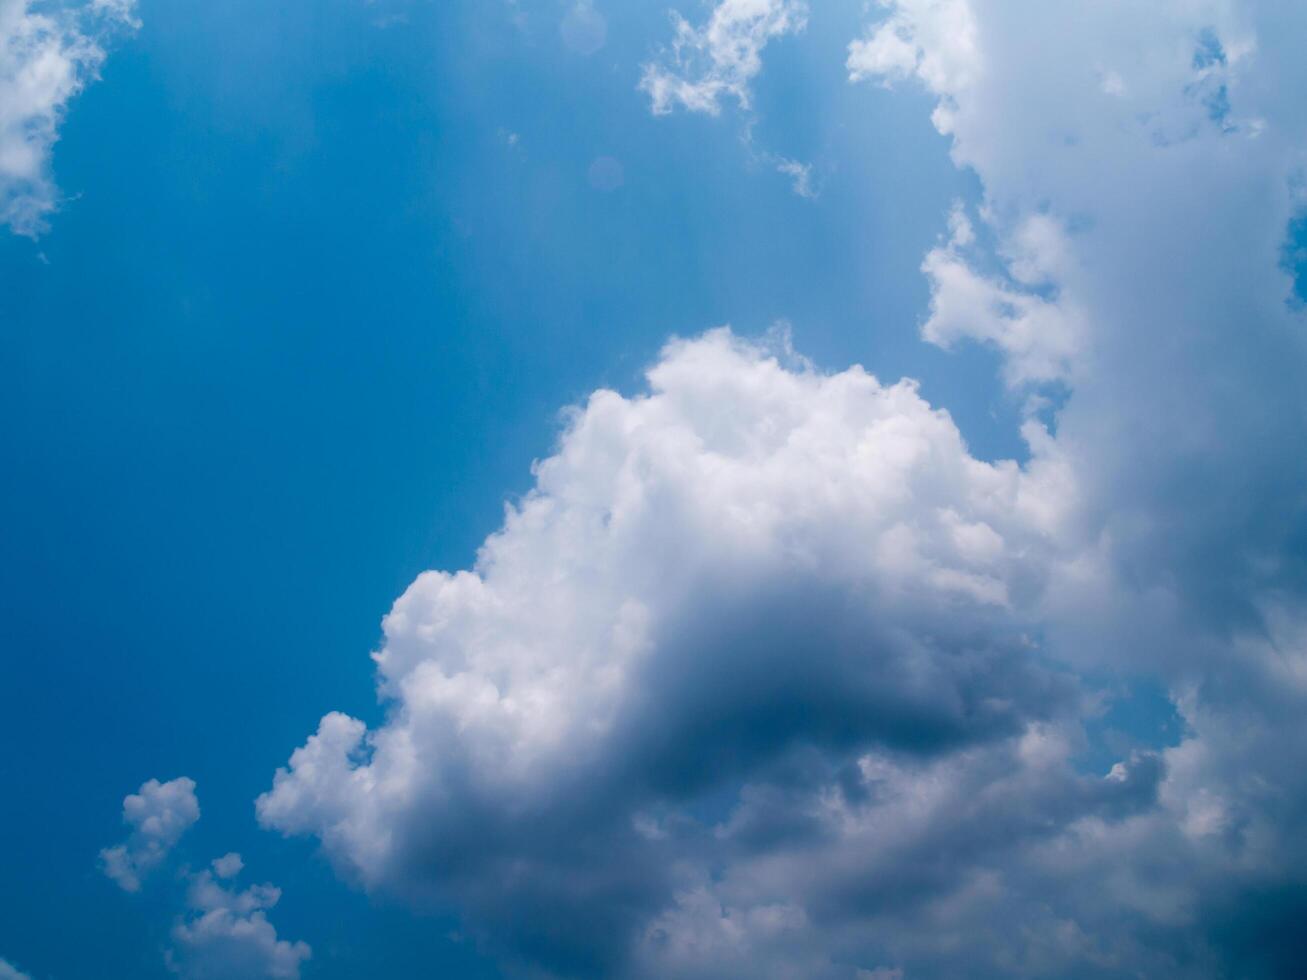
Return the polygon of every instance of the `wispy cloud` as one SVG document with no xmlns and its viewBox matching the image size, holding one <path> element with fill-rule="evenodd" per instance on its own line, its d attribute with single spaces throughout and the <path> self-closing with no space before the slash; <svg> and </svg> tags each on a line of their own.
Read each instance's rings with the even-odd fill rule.
<svg viewBox="0 0 1307 980">
<path fill-rule="evenodd" d="M 48 7 L 25 0 L 0 0 L 0 221 L 22 236 L 36 237 L 47 229 L 49 217 L 59 206 L 59 195 L 50 173 L 52 151 L 69 102 L 95 79 L 106 56 L 105 43 L 114 35 L 139 28 L 134 0 L 95 0 L 77 7 Z"/>
<path fill-rule="evenodd" d="M 805 30 L 809 10 L 804 0 L 721 0 L 703 26 L 695 28 L 679 14 L 673 13 L 674 40 L 661 59 L 645 64 L 640 86 L 649 96 L 654 114 L 667 114 L 678 106 L 690 111 L 719 114 L 723 97 L 733 98 L 742 108 L 750 107 L 750 83 L 762 68 L 761 53 L 771 39 Z"/>
</svg>

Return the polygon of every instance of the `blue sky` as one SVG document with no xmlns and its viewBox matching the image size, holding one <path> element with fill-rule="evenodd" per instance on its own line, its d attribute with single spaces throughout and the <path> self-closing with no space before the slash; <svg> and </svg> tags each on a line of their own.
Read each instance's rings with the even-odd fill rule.
<svg viewBox="0 0 1307 980">
<path fill-rule="evenodd" d="M 1084 812 L 1049 817 L 1065 833 L 1120 834 L 1124 881 L 1139 873 L 1128 848 L 1150 846 L 1175 868 L 1204 867 L 1187 921 L 1157 906 L 1112 916 L 1069 900 L 1012 816 L 985 813 L 902 851 L 950 855 L 943 879 L 868 857 L 867 879 L 946 905 L 1001 867 L 1012 909 L 1049 908 L 1086 937 L 1080 951 L 1023 949 L 1018 970 L 993 924 L 963 915 L 952 927 L 1007 974 L 1105 976 L 1128 963 L 1177 975 L 1276 975 L 1278 960 L 1248 960 L 1241 935 L 1276 944 L 1275 915 L 1217 908 L 1222 889 L 1300 909 L 1305 865 L 1283 840 L 1296 807 L 1264 802 L 1210 746 L 1253 716 L 1287 764 L 1257 777 L 1297 800 L 1303 729 L 1252 644 L 1266 637 L 1296 679 L 1301 636 L 1300 334 L 1281 266 L 1301 122 L 1273 93 L 1292 69 L 1271 39 L 1301 28 L 1203 4 L 1170 18 L 1141 15 L 1121 43 L 1095 21 L 1063 60 L 1095 65 L 1097 94 L 1144 102 L 1119 118 L 1079 99 L 1079 76 L 1032 52 L 1056 15 L 1015 16 L 983 3 L 753 4 L 807 14 L 760 45 L 761 70 L 712 114 L 681 105 L 656 115 L 640 80 L 651 64 L 694 81 L 711 51 L 677 64 L 667 3 L 397 0 L 211 4 L 138 0 L 139 25 L 77 22 L 107 56 L 58 114 L 46 227 L 0 233 L 0 444 L 5 521 L 0 610 L 7 682 L 0 686 L 0 774 L 13 802 L 1 808 L 0 957 L 39 978 L 287 975 L 202 957 L 174 929 L 200 920 L 197 870 L 230 850 L 244 857 L 242 884 L 276 883 L 276 935 L 312 946 L 304 976 L 719 975 L 943 976 L 949 963 L 912 941 L 922 920 L 893 930 L 853 884 L 754 885 L 801 854 L 825 869 L 861 845 L 794 844 L 795 813 L 848 779 L 990 790 L 1025 813 L 1075 798 Z M 449 675 L 556 698 L 502 648 L 590 679 L 610 655 L 585 661 L 587 613 L 516 634 L 516 624 L 554 606 L 607 616 L 648 615 L 651 650 L 615 709 L 578 680 L 561 715 L 612 726 L 614 747 L 557 734 L 552 714 L 527 734 L 465 717 L 477 689 L 456 695 L 460 736 L 429 735 L 408 662 L 490 658 Z M 373 731 L 361 770 L 381 773 L 396 733 L 466 767 L 391 803 L 338 799 L 293 766 L 257 815 L 254 802 L 330 710 L 358 718 Z M 124 838 L 123 795 L 185 775 L 194 781 L 202 815 L 132 895 L 103 873 L 101 850 Z M 570 509 L 592 494 L 589 461 L 627 437 L 650 502 L 621 558 L 597 558 Z M 827 451 L 744 470 L 738 483 L 663 451 L 651 431 L 762 439 L 765 402 Z M 403 617 L 378 624 L 412 582 L 413 621 L 474 614 L 419 574 L 473 568 L 483 541 L 501 528 L 502 553 L 475 566 L 506 612 L 419 654 Z M 700 898 L 709 909 L 802 909 L 800 930 L 739 939 L 732 960 L 693 930 Z M 760 544 L 748 534 L 702 543 L 741 511 L 807 513 L 849 474 L 853 490 Z M 684 882 L 612 881 L 568 905 L 599 866 L 664 861 L 691 868 Z M 848 448 L 886 412 L 932 462 L 909 471 L 891 444 Z M 597 786 L 593 808 L 507 775 L 525 757 L 556 786 Z M 835 666 L 868 643 L 883 659 L 866 689 Z M 1213 44 L 1223 56 L 1154 69 L 1146 53 Z M 688 31 L 749 3 L 682 4 Z M 1210 852 L 1218 837 L 1245 857 L 1269 848 L 1282 875 Z M 825 430 L 845 383 L 867 417 Z M 645 583 L 698 578 L 704 607 Z M 656 954 L 593 932 L 671 936 Z M 791 687 L 752 685 L 744 648 Z M 866 391 L 848 366 L 920 388 Z M 1179 185 L 1224 202 L 1205 225 Z M 383 862 L 345 824 L 399 844 Z M 781 160 L 810 166 L 812 195 L 798 194 Z M 775 468 L 822 476 L 810 487 L 772 485 Z M 765 844 L 719 845 L 755 817 Z M 660 350 L 728 323 L 732 337 Z M 989 57 L 982 72 L 958 55 L 959 37 Z M 504 732 L 540 747 L 497 756 Z M 1218 90 L 1232 105 L 1219 120 L 1200 111 Z M 586 400 L 605 387 L 627 396 L 618 408 Z M 997 775 L 1007 758 L 1027 773 L 1011 787 Z M 762 338 L 788 324 L 793 353 Z M 1006 846 L 974 853 L 964 843 L 988 835 Z M 0 0 L 0 11 L 54 10 Z"/>
<path fill-rule="evenodd" d="M 5 407 L 6 507 L 14 517 L 5 565 L 4 624 L 17 675 L 4 691 L 8 778 L 40 789 L 28 810 L 4 812 L 5 838 L 30 842 L 6 876 L 14 891 L 42 896 L 6 909 L 3 949 L 54 976 L 163 974 L 157 952 L 169 919 L 117 900 L 93 856 L 116 831 L 122 794 L 152 775 L 187 772 L 200 782 L 204 835 L 259 858 L 259 873 L 285 889 L 281 919 L 317 923 L 318 945 L 357 930 L 336 961 L 315 963 L 319 975 L 357 976 L 358 958 L 384 955 L 395 976 L 426 975 L 433 955 L 466 969 L 477 958 L 401 913 L 377 914 L 311 860 L 311 849 L 258 832 L 249 803 L 326 706 L 377 716 L 370 680 L 378 617 L 424 567 L 463 567 L 556 436 L 558 409 L 604 383 L 630 390 L 666 336 L 730 322 L 751 334 L 787 318 L 804 350 L 834 362 L 894 358 L 901 374 L 934 363 L 942 395 L 955 371 L 946 356 L 917 343 L 914 326 L 927 292 L 915 269 L 952 196 L 966 189 L 923 114 L 873 91 L 845 91 L 838 58 L 828 58 L 828 83 L 843 99 L 828 121 L 802 120 L 803 52 L 758 96 L 759 136 L 831 155 L 819 200 L 796 198 L 785 178 L 749 161 L 738 120 L 653 119 L 637 86 L 640 66 L 667 32 L 663 4 L 634 4 L 610 12 L 606 47 L 586 57 L 558 42 L 562 13 L 543 4 L 520 30 L 496 4 L 325 4 L 142 4 L 140 33 L 116 43 L 101 79 L 70 105 L 54 164 L 59 186 L 71 199 L 39 241 L 4 237 Z M 960 396 L 983 444 L 1008 450 L 1013 435 L 989 417 L 1007 406 L 985 379 Z M 621 159 L 626 182 L 608 194 L 590 188 L 586 170 L 599 155 Z M 866 114 L 883 114 L 898 148 L 878 147 Z M 67 943 L 66 916 L 92 924 L 83 942 Z M 853 11 L 828 28 L 835 57 Z M 865 242 L 865 224 L 884 225 L 886 242 Z M 49 725 L 54 691 L 64 723 Z"/>
</svg>

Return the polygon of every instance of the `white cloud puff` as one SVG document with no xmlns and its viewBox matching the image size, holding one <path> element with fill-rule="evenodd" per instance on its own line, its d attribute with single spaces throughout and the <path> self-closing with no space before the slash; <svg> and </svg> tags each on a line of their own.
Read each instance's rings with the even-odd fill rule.
<svg viewBox="0 0 1307 980">
<path fill-rule="evenodd" d="M 137 794 L 129 794 L 123 801 L 123 821 L 132 828 L 131 836 L 121 844 L 100 851 L 102 871 L 127 892 L 139 891 L 143 877 L 162 863 L 185 832 L 199 819 L 200 813 L 194 781 L 184 776 L 164 783 L 152 779 L 143 784 Z"/>
<path fill-rule="evenodd" d="M 34 237 L 44 231 L 50 214 L 58 207 L 58 193 L 50 174 L 51 155 L 61 121 L 70 101 L 97 76 L 106 55 L 104 42 L 113 33 L 138 27 L 134 0 L 95 0 L 82 6 L 46 8 L 29 0 L 0 0 L 0 220 L 15 232 Z"/>
<path fill-rule="evenodd" d="M 0 980 L 32 980 L 29 975 L 19 970 L 4 959 L 0 959 Z"/>
<path fill-rule="evenodd" d="M 172 929 L 173 946 L 167 951 L 166 963 L 170 971 L 188 980 L 223 980 L 234 977 L 279 980 L 298 980 L 302 964 L 311 958 L 311 948 L 305 943 L 279 939 L 275 928 L 267 919 L 267 912 L 280 901 L 281 891 L 272 885 L 255 885 L 241 891 L 223 886 L 219 880 L 233 878 L 244 867 L 239 855 L 232 853 L 212 861 L 212 869 L 191 876 L 187 897 L 190 913 Z"/>
<path fill-rule="evenodd" d="M 664 61 L 645 64 L 640 86 L 650 97 L 654 114 L 665 114 L 680 106 L 690 111 L 719 114 L 723 97 L 733 97 L 742 108 L 750 107 L 750 82 L 761 71 L 761 53 L 771 39 L 805 30 L 808 12 L 805 0 L 720 0 L 704 26 L 696 28 L 678 14 L 673 14 L 675 38 Z"/>
<path fill-rule="evenodd" d="M 979 274 L 967 259 L 968 246 L 974 242 L 974 230 L 960 206 L 951 215 L 951 232 L 947 243 L 929 251 L 921 267 L 932 287 L 929 315 L 921 330 L 924 339 L 947 349 L 964 338 L 992 345 L 1003 354 L 1005 379 L 1014 387 L 1057 381 L 1073 382 L 1088 330 L 1082 310 L 1057 295 L 1040 295 L 1039 288 L 1060 281 L 1065 272 L 1067 234 L 1045 215 L 1031 215 L 1013 232 L 1007 257 L 1008 282 Z"/>
<path fill-rule="evenodd" d="M 238 874 L 245 866 L 239 853 L 232 852 L 215 859 L 212 863 L 213 871 L 219 879 L 229 879 Z"/>
<path fill-rule="evenodd" d="M 880 0 L 880 5 L 889 9 L 889 16 L 864 39 L 851 43 L 847 63 L 851 78 L 855 81 L 870 77 L 889 82 L 916 76 L 937 93 L 952 92 L 970 85 L 981 74 L 982 64 L 977 35 L 977 24 L 969 0 Z"/>
<path fill-rule="evenodd" d="M 213 860 L 209 868 L 187 876 L 186 913 L 172 929 L 172 945 L 165 955 L 169 970 L 189 980 L 224 980 L 231 977 L 298 979 L 301 964 L 312 956 L 308 944 L 280 940 L 266 913 L 280 901 L 281 891 L 268 883 L 239 891 L 223 883 L 233 880 L 245 868 L 241 855 L 231 851 Z M 183 777 L 162 783 L 153 779 L 124 799 L 123 818 L 133 831 L 125 843 L 101 851 L 101 868 L 127 892 L 139 891 L 143 877 L 163 864 L 185 832 L 199 820 L 200 812 L 193 779 Z"/>
</svg>

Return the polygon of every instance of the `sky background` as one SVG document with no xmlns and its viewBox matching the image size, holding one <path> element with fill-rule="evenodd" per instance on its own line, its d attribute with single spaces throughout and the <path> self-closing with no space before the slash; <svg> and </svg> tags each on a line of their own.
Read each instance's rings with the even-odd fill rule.
<svg viewBox="0 0 1307 980">
<path fill-rule="evenodd" d="M 970 248 L 949 218 L 956 201 L 974 217 L 978 268 L 1051 303 L 1060 295 L 1020 272 L 1022 240 L 1003 208 L 1029 182 L 1028 214 L 1061 216 L 1068 228 L 1112 229 L 1110 206 L 1088 198 L 1059 212 L 1057 179 L 1012 174 L 931 122 L 958 80 L 919 69 L 921 85 L 850 84 L 849 44 L 881 15 L 859 3 L 813 3 L 805 31 L 770 40 L 747 107 L 727 97 L 720 113 L 652 113 L 641 71 L 665 55 L 674 31 L 666 0 L 597 0 L 592 8 L 553 0 L 228 0 L 138 0 L 139 29 L 113 35 L 99 77 L 66 105 L 51 168 L 62 199 L 41 235 L 0 234 L 0 538 L 0 785 L 11 788 L 0 808 L 0 955 L 37 978 L 162 977 L 186 870 L 239 850 L 248 882 L 276 882 L 278 935 L 313 946 L 307 977 L 499 977 L 503 960 L 445 913 L 418 914 L 388 889 L 361 890 L 334 871 L 316 839 L 261 830 L 252 803 L 328 710 L 385 725 L 369 653 L 383 646 L 380 619 L 423 570 L 471 568 L 481 543 L 534 485 L 533 464 L 556 450 L 566 408 L 605 386 L 631 396 L 667 341 L 726 324 L 746 339 L 786 326 L 796 349 L 825 373 L 860 364 L 887 383 L 915 377 L 925 402 L 948 411 L 976 460 L 1029 462 L 1030 388 L 1004 383 L 1013 348 L 963 339 L 950 350 L 921 341 L 934 293 L 922 259 Z M 1129 661 L 1077 659 L 1079 647 L 1129 635 L 1088 615 L 1047 627 L 1088 687 L 1117 693 L 1088 718 L 1074 769 L 1104 771 L 1135 748 L 1173 749 L 1196 718 L 1173 656 L 1149 674 Z M 96 864 L 101 849 L 123 838 L 122 797 L 149 779 L 194 778 L 203 817 L 139 894 L 124 895 Z M 1213 341 L 1213 362 L 1176 361 L 1176 377 L 1262 377 Z M 1126 560 L 1122 580 L 1145 581 L 1150 564 L 1213 551 L 1179 542 Z M 1296 475 L 1248 469 L 1245 503 L 1257 511 L 1256 486 L 1287 500 Z M 1035 379 L 1055 407 L 1083 376 L 1055 371 Z M 1300 409 L 1274 380 L 1266 397 L 1291 434 Z M 1237 533 L 1284 548 L 1289 535 L 1247 520 Z M 1290 272 L 1301 255 L 1282 221 L 1271 232 Z M 1244 126 L 1209 92 L 1205 126 Z M 781 159 L 810 165 L 810 195 L 776 167 Z M 1053 262 L 1042 271 L 1088 289 L 1107 261 L 1080 279 Z M 1133 296 L 1093 308 L 1143 315 L 1149 304 Z M 1084 406 L 1112 404 L 1112 390 L 1085 384 Z M 1141 474 L 1139 500 L 1171 483 Z M 686 0 L 683 14 L 697 25 L 712 8 Z M 1243 188 L 1266 175 L 1252 166 L 1229 179 Z M 1098 445 L 1088 423 L 1077 422 L 1077 445 Z M 1181 246 L 1176 267 L 1208 268 Z M 1289 437 L 1259 458 L 1288 458 Z M 1066 179 L 1088 187 L 1093 162 Z M 1296 603 L 1297 578 L 1273 592 Z M 1280 738 L 1293 759 L 1299 735 Z M 1249 87 L 1253 103 L 1276 86 Z"/>
<path fill-rule="evenodd" d="M 631 392 L 667 337 L 729 323 L 746 336 L 787 320 L 799 351 L 832 368 L 859 361 L 886 378 L 917 376 L 930 398 L 954 411 L 977 452 L 994 458 L 1021 452 L 1012 406 L 979 350 L 958 358 L 918 341 L 929 289 L 917 270 L 953 199 L 974 190 L 929 122 L 926 98 L 847 86 L 841 52 L 862 21 L 857 4 L 822 13 L 801 43 L 779 42 L 755 93 L 755 146 L 815 162 L 818 198 L 804 199 L 742 142 L 747 118 L 654 117 L 637 86 L 641 67 L 671 35 L 665 2 L 607 5 L 605 45 L 586 55 L 560 42 L 564 5 L 418 2 L 141 2 L 139 34 L 115 42 L 100 80 L 69 105 L 53 167 L 67 202 L 42 238 L 0 237 L 5 288 L 0 295 L 5 531 L 0 613 L 11 672 L 0 699 L 3 781 L 31 789 L 0 812 L 0 834 L 25 844 L 6 862 L 0 949 L 51 976 L 163 976 L 167 899 L 123 901 L 95 866 L 95 853 L 118 835 L 121 797 L 151 776 L 196 778 L 203 819 L 184 846 L 198 865 L 210 850 L 240 849 L 255 876 L 283 887 L 278 926 L 318 949 L 313 975 L 355 977 L 364 962 L 391 976 L 425 976 L 444 962 L 458 975 L 496 975 L 472 950 L 405 912 L 377 907 L 335 880 L 308 843 L 259 832 L 250 802 L 326 708 L 379 718 L 370 678 L 381 613 L 422 569 L 466 567 L 558 434 L 558 411 L 601 385 Z M 609 192 L 591 186 L 587 171 L 600 156 L 619 160 L 624 182 Z"/>
</svg>

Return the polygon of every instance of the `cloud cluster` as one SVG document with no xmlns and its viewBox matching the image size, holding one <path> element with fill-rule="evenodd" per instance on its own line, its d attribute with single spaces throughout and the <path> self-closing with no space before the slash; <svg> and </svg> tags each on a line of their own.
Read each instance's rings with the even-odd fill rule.
<svg viewBox="0 0 1307 980">
<path fill-rule="evenodd" d="M 78 7 L 58 7 L 48 10 L 30 0 L 0 0 L 0 221 L 19 234 L 35 237 L 46 229 L 48 217 L 58 206 L 58 193 L 50 173 L 51 154 L 60 123 L 70 101 L 96 76 L 106 56 L 105 40 L 117 33 L 138 28 L 134 0 L 93 0 Z"/>
<path fill-rule="evenodd" d="M 923 338 L 946 349 L 965 339 L 990 344 L 1003 354 L 1004 374 L 1009 385 L 1019 388 L 1032 384 L 1059 382 L 1073 383 L 1089 329 L 1083 311 L 1050 286 L 1061 281 L 1068 260 L 1067 233 L 1044 213 L 1026 216 L 1005 243 L 1006 277 L 981 275 L 967 259 L 977 237 L 965 210 L 958 204 L 950 216 L 950 232 L 947 242 L 929 251 L 921 267 L 932 287 L 929 315 L 922 328 Z"/>
<path fill-rule="evenodd" d="M 1305 955 L 1296 922 L 1307 904 L 1307 638 L 1306 330 L 1281 261 L 1286 229 L 1301 209 L 1307 68 L 1297 51 L 1307 13 L 1220 0 L 1070 5 L 1031 0 L 891 0 L 847 56 L 850 79 L 924 86 L 957 163 L 979 176 L 984 199 L 959 206 L 922 266 L 933 292 L 922 335 L 932 344 L 989 344 L 1001 356 L 1006 384 L 1026 403 L 1027 462 L 986 463 L 970 455 L 959 429 L 906 381 L 886 385 L 860 368 L 827 374 L 802 361 L 780 336 L 753 343 L 722 330 L 667 345 L 639 396 L 600 391 L 571 413 L 558 445 L 469 571 L 423 573 L 387 615 L 376 667 L 388 717 L 376 728 L 330 713 L 256 804 L 265 827 L 317 837 L 345 876 L 423 907 L 453 909 L 523 971 L 556 976 L 885 978 L 936 977 L 1287 976 Z M 645 82 L 656 106 L 716 111 L 723 94 L 745 101 L 762 42 L 801 24 L 803 11 L 774 3 L 721 3 L 704 30 L 678 26 L 684 52 L 704 57 L 707 68 Z M 1099 729 L 1141 677 L 1162 688 L 1180 723 L 1175 738 L 1110 742 Z"/>
<path fill-rule="evenodd" d="M 29 975 L 19 970 L 4 959 L 0 959 L 0 980 L 31 980 Z"/>
<path fill-rule="evenodd" d="M 231 853 L 213 861 L 211 870 L 204 870 L 191 877 L 187 895 L 188 916 L 172 930 L 173 947 L 166 952 L 168 969 L 187 980 L 222 980 L 233 977 L 264 977 L 279 980 L 298 980 L 301 964 L 311 957 L 311 949 L 306 943 L 281 940 L 265 914 L 280 901 L 281 891 L 272 885 L 254 885 L 241 892 L 223 885 L 222 881 L 233 878 L 244 868 L 239 854 Z"/>
<path fill-rule="evenodd" d="M 137 793 L 128 795 L 123 801 L 123 822 L 133 828 L 130 836 L 121 844 L 100 851 L 101 869 L 124 890 L 130 892 L 139 891 L 142 879 L 163 862 L 182 836 L 201 817 L 194 782 L 185 776 L 163 783 L 153 778 L 144 784 Z"/>
<path fill-rule="evenodd" d="M 852 80 L 878 79 L 886 83 L 915 76 L 940 95 L 954 92 L 972 84 L 980 69 L 981 59 L 978 48 L 977 25 L 970 0 L 880 0 L 889 13 L 866 37 L 851 44 L 847 64 Z"/>
<path fill-rule="evenodd" d="M 743 109 L 750 106 L 750 82 L 761 69 L 761 52 L 771 39 L 805 30 L 808 14 L 806 0 L 720 0 L 704 26 L 695 28 L 679 14 L 673 13 L 675 38 L 663 61 L 645 64 L 640 86 L 650 97 L 654 114 L 665 114 L 680 106 L 689 111 L 719 114 L 723 97 L 732 97 Z"/>
<path fill-rule="evenodd" d="M 269 884 L 257 885 L 239 892 L 222 884 L 236 877 L 245 867 L 240 855 L 232 851 L 212 861 L 209 869 L 183 875 L 188 883 L 185 903 L 187 911 L 172 930 L 173 945 L 165 954 L 168 969 L 187 980 L 219 980 L 230 977 L 267 978 L 298 980 L 301 963 L 312 956 L 307 943 L 280 941 L 266 914 L 280 899 L 280 890 Z M 163 865 L 184 834 L 199 820 L 200 812 L 193 779 L 182 777 L 162 783 L 153 778 L 123 800 L 123 820 L 133 828 L 127 841 L 101 851 L 101 869 L 127 892 L 139 892 L 143 877 Z M 8 966 L 0 961 L 0 980 L 6 979 Z"/>
</svg>

